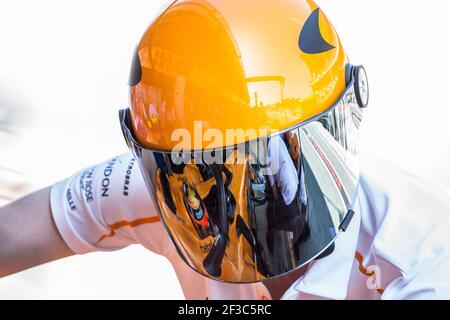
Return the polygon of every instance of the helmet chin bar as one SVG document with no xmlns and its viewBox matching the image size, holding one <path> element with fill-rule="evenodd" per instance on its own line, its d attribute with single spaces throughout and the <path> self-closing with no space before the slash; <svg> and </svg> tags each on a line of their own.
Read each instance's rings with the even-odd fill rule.
<svg viewBox="0 0 450 320">
<path fill-rule="evenodd" d="M 345 72 L 346 82 L 347 87 L 353 80 L 354 82 L 356 100 L 360 108 L 364 109 L 368 107 L 369 101 L 369 86 L 367 73 L 365 69 L 362 65 L 355 66 L 351 64 L 347 64 Z"/>
</svg>

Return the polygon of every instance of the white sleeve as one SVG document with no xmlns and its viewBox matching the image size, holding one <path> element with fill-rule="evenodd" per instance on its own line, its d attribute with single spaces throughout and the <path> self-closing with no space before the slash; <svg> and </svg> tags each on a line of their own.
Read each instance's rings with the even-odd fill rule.
<svg viewBox="0 0 450 320">
<path fill-rule="evenodd" d="M 386 300 L 446 300 L 450 299 L 450 279 L 448 275 L 450 268 L 450 255 L 448 250 L 450 243 L 443 243 L 441 249 L 434 252 L 429 252 L 429 260 L 417 264 L 409 274 L 398 278 L 388 285 L 383 294 L 382 298 Z"/>
<path fill-rule="evenodd" d="M 96 251 L 109 251 L 121 249 L 131 244 L 138 243 L 159 254 L 166 255 L 171 245 L 169 238 L 164 229 L 146 187 L 138 164 L 131 154 L 126 154 L 81 171 L 69 178 L 54 185 L 51 191 L 51 209 L 57 227 L 61 235 L 69 247 L 76 253 L 81 254 Z"/>
<path fill-rule="evenodd" d="M 285 144 L 279 136 L 269 139 L 268 147 L 269 155 L 271 163 L 269 179 L 272 186 L 277 189 L 273 192 L 280 191 L 286 205 L 290 205 L 294 200 L 297 192 L 299 181 L 297 171 L 288 150 Z"/>
</svg>

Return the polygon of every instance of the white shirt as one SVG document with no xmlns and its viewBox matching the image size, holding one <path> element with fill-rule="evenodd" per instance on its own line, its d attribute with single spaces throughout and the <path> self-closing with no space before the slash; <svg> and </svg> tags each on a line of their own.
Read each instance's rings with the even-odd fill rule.
<svg viewBox="0 0 450 320">
<path fill-rule="evenodd" d="M 450 200 L 447 195 L 391 165 L 375 159 L 362 157 L 362 176 L 354 218 L 346 232 L 337 239 L 334 252 L 326 258 L 311 263 L 306 274 L 293 283 L 284 295 L 284 299 L 450 299 L 450 293 Z M 211 280 L 195 272 L 182 261 L 160 221 L 150 196 L 147 191 L 137 163 L 129 153 L 96 166 L 83 170 L 71 177 L 56 184 L 51 191 L 51 207 L 57 227 L 66 243 L 75 253 L 82 254 L 94 251 L 108 251 L 120 249 L 134 243 L 139 243 L 155 253 L 165 256 L 172 264 L 187 299 L 271 299 L 270 294 L 263 284 L 228 284 Z"/>
</svg>

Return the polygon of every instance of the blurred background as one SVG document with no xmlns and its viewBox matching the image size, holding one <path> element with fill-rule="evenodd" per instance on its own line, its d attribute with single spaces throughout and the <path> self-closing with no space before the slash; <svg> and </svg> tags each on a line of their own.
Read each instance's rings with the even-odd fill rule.
<svg viewBox="0 0 450 320">
<path fill-rule="evenodd" d="M 127 83 L 132 54 L 138 40 L 166 0 L 95 1 L 81 0 L 4 0 L 0 5 L 0 205 L 69 176 L 79 169 L 105 160 L 115 155 L 127 152 L 117 118 L 117 110 L 128 105 Z M 371 104 L 366 114 L 361 136 L 364 149 L 450 192 L 450 155 L 448 121 L 450 116 L 449 87 L 450 62 L 448 56 L 450 47 L 445 31 L 450 29 L 449 2 L 440 0 L 377 0 L 317 0 L 319 4 L 334 24 L 354 64 L 364 64 L 369 74 L 371 89 Z M 97 253 L 70 258 L 35 268 L 0 280 L 0 299 L 28 298 L 143 299 L 171 299 L 184 298 L 172 268 L 166 260 L 138 246 L 133 246 L 116 253 Z"/>
</svg>

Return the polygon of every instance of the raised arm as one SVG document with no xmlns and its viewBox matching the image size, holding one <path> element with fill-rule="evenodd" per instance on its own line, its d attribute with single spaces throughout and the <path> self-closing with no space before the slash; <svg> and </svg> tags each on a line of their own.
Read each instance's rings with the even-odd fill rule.
<svg viewBox="0 0 450 320">
<path fill-rule="evenodd" d="M 46 188 L 16 201 L 10 204 L 0 208 L 0 277 L 15 273 L 41 264 L 72 255 L 74 254 L 65 243 L 58 231 L 52 216 L 50 205 L 50 188 Z"/>
<path fill-rule="evenodd" d="M 172 249 L 170 241 L 161 223 L 138 166 L 130 154 L 126 154 L 80 171 L 72 176 L 57 183 L 52 187 L 37 192 L 0 209 L 0 277 L 73 254 L 82 254 L 98 251 L 112 251 L 121 249 L 133 244 L 141 244 L 155 253 L 166 255 Z"/>
</svg>

